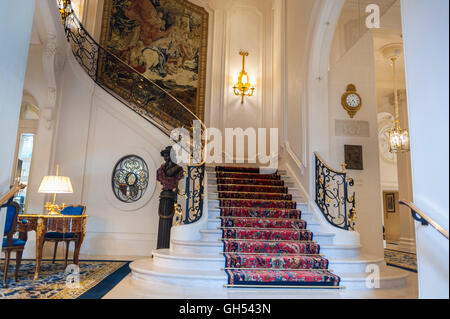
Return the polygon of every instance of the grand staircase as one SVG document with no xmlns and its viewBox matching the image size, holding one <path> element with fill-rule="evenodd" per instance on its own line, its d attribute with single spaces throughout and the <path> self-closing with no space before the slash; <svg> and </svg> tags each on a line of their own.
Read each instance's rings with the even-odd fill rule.
<svg viewBox="0 0 450 319">
<path fill-rule="evenodd" d="M 154 251 L 151 258 L 136 261 L 131 264 L 131 280 L 149 287 L 155 284 L 171 287 L 241 288 L 245 287 L 327 288 L 367 289 L 367 267 L 380 269 L 379 288 L 400 288 L 406 286 L 407 273 L 386 267 L 383 258 L 361 255 L 359 243 L 343 244 L 336 240 L 337 231 L 310 209 L 306 199 L 301 196 L 298 188 L 286 171 L 280 170 L 275 175 L 262 172 L 257 168 L 215 167 L 206 167 L 205 189 L 204 198 L 206 206 L 202 213 L 191 220 L 186 219 L 183 226 L 190 236 L 175 236 L 171 241 L 171 248 Z M 185 128 L 193 134 L 194 129 L 192 123 L 199 118 L 174 98 L 171 94 L 143 76 L 99 45 L 86 31 L 69 6 L 70 1 L 57 0 L 66 35 L 74 56 L 87 74 L 104 90 L 169 136 L 173 127 Z M 99 67 L 109 70 L 100 74 L 121 75 L 111 77 L 99 76 Z M 117 90 L 123 81 L 129 84 L 129 90 Z M 164 100 L 153 100 L 154 95 Z"/>
<path fill-rule="evenodd" d="M 198 240 L 181 240 L 176 238 L 171 240 L 171 248 L 153 251 L 153 257 L 135 261 L 131 265 L 132 281 L 150 286 L 154 284 L 183 287 L 232 288 L 258 287 L 277 288 L 331 288 L 366 289 L 367 266 L 376 266 L 380 269 L 379 288 L 401 288 L 406 286 L 407 274 L 403 271 L 386 267 L 383 259 L 360 254 L 361 244 L 344 245 L 335 243 L 335 233 L 322 231 L 322 222 L 309 208 L 292 179 L 285 170 L 279 170 L 276 175 L 259 175 L 259 169 L 254 169 L 250 172 L 224 171 L 228 168 L 207 167 L 206 190 L 207 210 L 203 212 L 204 227 L 199 230 Z M 266 193 L 274 193 L 269 196 L 280 196 L 284 199 L 264 199 Z M 286 207 L 262 207 L 274 202 Z M 285 244 L 284 250 L 279 248 L 281 243 Z M 270 188 L 270 192 L 264 192 L 265 188 Z M 252 199 L 238 197 L 258 197 Z M 253 205 L 248 207 L 246 203 Z"/>
<path fill-rule="evenodd" d="M 274 287 L 300 286 L 305 287 L 339 287 L 340 278 L 328 270 L 329 261 L 320 254 L 320 245 L 313 241 L 313 232 L 307 229 L 307 222 L 301 219 L 301 211 L 296 208 L 296 204 L 280 176 L 276 173 L 272 174 L 261 173 L 258 168 L 235 167 L 216 167 L 217 187 L 220 203 L 220 213 L 222 240 L 224 244 L 225 270 L 228 276 L 228 283 L 225 287 Z"/>
</svg>

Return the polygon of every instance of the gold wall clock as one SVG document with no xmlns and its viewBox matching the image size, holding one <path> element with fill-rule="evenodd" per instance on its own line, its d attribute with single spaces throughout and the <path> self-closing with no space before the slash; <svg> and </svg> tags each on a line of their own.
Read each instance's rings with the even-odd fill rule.
<svg viewBox="0 0 450 319">
<path fill-rule="evenodd" d="M 355 116 L 355 115 L 360 109 L 362 105 L 362 101 L 361 97 L 356 91 L 356 86 L 353 84 L 349 84 L 347 87 L 347 91 L 342 95 L 341 102 L 343 107 L 348 113 L 351 119 Z"/>
</svg>

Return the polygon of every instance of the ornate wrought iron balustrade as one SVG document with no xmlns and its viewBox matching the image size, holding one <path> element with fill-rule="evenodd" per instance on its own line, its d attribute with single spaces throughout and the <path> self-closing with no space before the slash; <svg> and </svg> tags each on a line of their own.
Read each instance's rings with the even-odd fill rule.
<svg viewBox="0 0 450 319">
<path fill-rule="evenodd" d="M 204 131 L 205 127 L 201 120 L 175 97 L 155 82 L 148 79 L 115 55 L 104 48 L 93 39 L 83 26 L 73 11 L 69 0 L 57 0 L 67 39 L 71 46 L 73 54 L 81 66 L 92 80 L 125 105 L 156 126 L 169 137 L 173 128 L 186 128 L 193 136 L 193 121 L 199 121 Z"/>
<path fill-rule="evenodd" d="M 336 227 L 346 230 L 354 230 L 356 217 L 355 200 L 355 193 L 349 198 L 349 185 L 351 188 L 354 184 L 353 179 L 347 177 L 346 171 L 336 171 L 329 167 L 316 152 L 315 154 L 315 201 L 322 213 L 329 222 Z"/>
<path fill-rule="evenodd" d="M 179 209 L 178 214 L 176 208 L 176 218 L 175 225 L 184 225 L 193 223 L 197 221 L 202 217 L 203 211 L 203 204 L 205 172 L 205 166 L 203 163 L 202 165 L 188 166 L 186 170 L 186 179 L 185 192 L 180 194 L 186 198 L 186 207 L 184 216 Z"/>
</svg>

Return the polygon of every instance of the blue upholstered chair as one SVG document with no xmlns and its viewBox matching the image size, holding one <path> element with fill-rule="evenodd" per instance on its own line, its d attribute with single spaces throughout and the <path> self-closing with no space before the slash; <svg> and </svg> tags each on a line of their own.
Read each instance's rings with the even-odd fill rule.
<svg viewBox="0 0 450 319">
<path fill-rule="evenodd" d="M 26 238 L 14 238 L 14 236 L 17 231 L 17 226 L 18 216 L 20 211 L 20 207 L 16 202 L 11 202 L 6 208 L 6 215 L 5 222 L 4 235 L 2 243 L 2 249 L 5 253 L 4 277 L 3 281 L 4 281 L 3 287 L 6 288 L 7 286 L 7 277 L 8 271 L 11 252 L 16 251 L 16 256 L 15 281 L 18 282 L 18 275 L 20 268 L 22 257 L 23 252 L 26 242 Z M 22 220 L 22 223 L 26 224 L 28 222 L 26 220 Z"/>
<path fill-rule="evenodd" d="M 44 243 L 47 241 L 50 242 L 54 242 L 54 247 L 53 258 L 52 263 L 55 263 L 57 249 L 59 242 L 66 242 L 65 262 L 65 266 L 67 266 L 68 255 L 70 242 L 78 240 L 78 234 L 67 232 L 69 233 L 49 232 L 45 234 Z M 62 215 L 66 215 L 79 216 L 85 214 L 86 207 L 81 205 L 76 206 L 68 206 L 60 212 Z"/>
</svg>

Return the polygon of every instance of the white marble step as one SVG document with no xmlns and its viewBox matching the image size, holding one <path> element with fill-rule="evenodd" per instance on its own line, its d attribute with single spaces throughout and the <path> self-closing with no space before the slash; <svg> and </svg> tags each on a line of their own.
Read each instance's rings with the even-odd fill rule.
<svg viewBox="0 0 450 319">
<path fill-rule="evenodd" d="M 200 254 L 178 253 L 168 249 L 153 250 L 153 261 L 156 266 L 164 268 L 203 270 L 216 270 L 224 267 L 225 259 L 221 254 Z M 370 256 L 352 257 L 340 257 L 328 258 L 323 256 L 329 260 L 329 269 L 338 274 L 357 273 L 366 273 L 367 267 L 369 265 L 377 265 L 381 268 L 383 267 L 384 259 Z"/>
<path fill-rule="evenodd" d="M 156 266 L 161 267 L 180 269 L 207 270 L 219 270 L 224 267 L 225 263 L 225 259 L 222 255 L 218 254 L 198 254 L 176 253 L 171 250 L 167 249 L 162 249 L 153 251 L 153 261 Z"/>
<path fill-rule="evenodd" d="M 215 174 L 216 170 L 216 166 L 207 166 L 206 169 L 207 172 L 214 172 Z M 286 175 L 287 173 L 287 171 L 285 170 L 277 170 L 278 174 L 282 175 Z M 262 168 L 261 173 L 264 173 L 264 169 L 263 170 Z M 248 167 L 251 168 L 251 166 Z M 226 166 L 225 164 L 224 166 Z"/>
<path fill-rule="evenodd" d="M 132 271 L 132 279 L 139 282 L 170 285 L 184 287 L 199 287 L 222 288 L 227 282 L 227 277 L 224 271 L 218 270 L 197 269 L 185 268 L 173 268 L 161 266 L 152 259 L 142 259 L 129 264 Z M 409 274 L 405 271 L 387 267 L 380 269 L 379 284 L 379 288 L 388 289 L 405 287 L 407 283 L 406 281 Z M 346 273 L 340 274 L 334 271 L 337 275 L 341 277 L 341 285 L 347 289 L 370 289 L 367 284 L 368 273 Z"/>
<path fill-rule="evenodd" d="M 289 187 L 288 190 L 288 194 L 292 194 L 294 196 L 300 196 L 300 189 L 295 187 Z M 217 190 L 217 185 L 215 182 L 213 185 L 209 185 L 208 183 L 208 192 L 209 194 L 214 193 L 218 193 Z"/>
<path fill-rule="evenodd" d="M 177 269 L 157 266 L 152 259 L 144 259 L 138 260 L 130 264 L 131 274 L 132 279 L 141 282 L 155 284 L 161 284 L 185 287 L 199 287 L 222 288 L 227 282 L 227 277 L 225 273 L 218 268 L 217 270 L 210 270 L 194 271 L 190 269 Z"/>
<path fill-rule="evenodd" d="M 209 199 L 208 197 L 208 209 L 215 209 L 219 208 L 220 204 L 219 200 L 215 199 Z M 296 208 L 302 211 L 302 212 L 306 210 L 307 210 L 307 204 L 303 202 L 297 202 L 296 204 Z"/>
<path fill-rule="evenodd" d="M 207 241 L 203 240 L 193 241 L 181 241 L 171 240 L 171 250 L 176 254 L 180 253 L 191 254 L 218 254 L 223 252 L 223 243 L 217 239 L 218 240 L 211 240 Z M 327 258 L 339 257 L 340 258 L 356 257 L 360 256 L 360 251 L 361 245 L 346 245 L 324 244 L 320 244 L 320 254 L 322 254 Z"/>
<path fill-rule="evenodd" d="M 306 210 L 301 210 L 301 216 L 303 220 L 305 220 L 308 224 L 308 225 L 312 224 L 313 225 L 317 225 L 317 223 L 314 214 Z M 216 207 L 212 208 L 209 208 L 208 213 L 208 219 L 211 220 L 215 219 L 220 216 L 220 210 L 217 205 Z"/>
<path fill-rule="evenodd" d="M 211 216 L 208 220 L 208 229 L 212 229 L 210 230 L 216 229 L 221 226 L 221 219 L 217 218 L 211 218 Z M 313 232 L 319 232 L 320 228 L 320 223 L 316 222 L 309 222 L 311 223 L 307 223 L 307 228 L 309 229 Z"/>
<path fill-rule="evenodd" d="M 215 177 L 208 176 L 208 186 L 211 187 L 217 187 L 217 181 Z M 289 189 L 296 188 L 296 186 L 294 182 L 293 181 L 285 180 L 284 186 L 288 187 Z"/>
<path fill-rule="evenodd" d="M 328 256 L 323 256 L 329 260 L 329 266 L 328 268 L 333 270 L 336 274 L 359 273 L 366 273 L 367 267 L 369 265 L 377 265 L 382 268 L 385 262 L 383 258 L 379 258 L 367 255 L 355 257 L 334 257 L 328 258 Z"/>
<path fill-rule="evenodd" d="M 293 178 L 288 175 L 281 175 L 281 180 L 285 181 L 284 182 L 284 185 L 288 187 L 295 187 L 295 183 L 293 179 Z M 212 172 L 207 172 L 207 174 L 206 176 L 208 180 L 208 182 L 211 181 L 216 181 L 216 174 Z"/>
<path fill-rule="evenodd" d="M 216 191 L 208 192 L 208 200 L 218 200 L 219 198 L 219 193 Z M 304 197 L 300 196 L 301 195 L 296 195 L 292 194 L 292 200 L 296 202 L 305 202 Z"/>
<path fill-rule="evenodd" d="M 302 219 L 306 221 L 308 225 L 312 225 L 310 229 L 316 231 L 320 230 L 320 224 L 318 224 L 316 220 L 314 215 L 311 212 L 302 210 L 302 214 L 301 215 Z M 220 216 L 220 209 L 216 208 L 210 208 L 208 212 L 208 222 L 215 219 Z M 316 227 L 317 228 L 312 228 L 312 227 Z M 210 227 L 207 228 L 211 229 Z"/>
<path fill-rule="evenodd" d="M 350 273 L 338 274 L 341 279 L 340 285 L 346 287 L 346 289 L 352 290 L 375 289 L 373 288 L 382 289 L 399 289 L 403 288 L 407 286 L 407 280 L 409 276 L 408 272 L 403 270 L 391 267 L 381 267 L 379 275 L 377 278 L 378 286 L 371 286 L 372 282 L 369 276 L 373 275 L 370 272 L 366 273 Z"/>
<path fill-rule="evenodd" d="M 359 257 L 360 255 L 361 245 L 350 245 L 330 244 L 321 244 L 320 247 L 320 254 L 322 254 L 327 258 L 343 257 L 344 258 L 355 257 Z"/>
<path fill-rule="evenodd" d="M 203 229 L 205 230 L 200 230 L 201 236 L 201 240 L 204 241 L 212 241 L 219 240 L 222 236 L 222 232 L 221 230 L 207 229 Z M 327 233 L 320 233 L 318 232 L 313 234 L 313 240 L 322 245 L 329 245 L 333 243 L 333 240 L 335 236 L 335 234 Z"/>
</svg>

